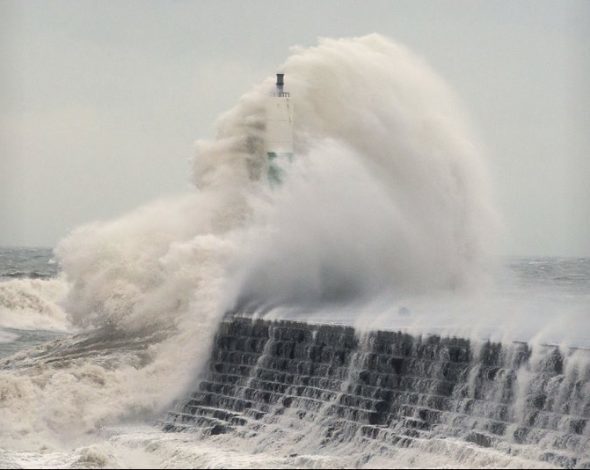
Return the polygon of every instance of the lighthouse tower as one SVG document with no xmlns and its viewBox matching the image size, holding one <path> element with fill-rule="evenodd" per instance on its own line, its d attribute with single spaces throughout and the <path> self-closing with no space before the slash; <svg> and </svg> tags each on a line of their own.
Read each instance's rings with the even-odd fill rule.
<svg viewBox="0 0 590 470">
<path fill-rule="evenodd" d="M 268 98 L 267 109 L 265 143 L 265 149 L 267 157 L 268 171 L 268 178 L 271 185 L 278 185 L 281 181 L 284 166 L 292 159 L 293 153 L 293 110 L 289 93 L 284 90 L 284 74 L 276 74 L 276 87 L 272 96 Z"/>
</svg>

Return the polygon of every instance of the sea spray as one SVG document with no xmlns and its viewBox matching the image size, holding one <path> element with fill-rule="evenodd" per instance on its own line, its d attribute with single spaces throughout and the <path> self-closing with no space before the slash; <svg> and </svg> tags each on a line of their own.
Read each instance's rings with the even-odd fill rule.
<svg viewBox="0 0 590 470">
<path fill-rule="evenodd" d="M 25 444 L 33 447 L 47 440 L 52 444 L 121 420 L 154 419 L 172 400 L 191 388 L 201 365 L 207 360 L 214 331 L 226 311 L 245 299 L 256 304 L 320 305 L 335 302 L 351 302 L 383 292 L 425 294 L 433 290 L 460 290 L 478 285 L 484 276 L 487 251 L 493 242 L 496 224 L 481 158 L 450 93 L 440 79 L 408 50 L 377 34 L 359 38 L 321 41 L 317 47 L 296 50 L 283 66 L 295 109 L 295 161 L 278 191 L 269 188 L 264 177 L 266 158 L 263 152 L 264 104 L 271 87 L 269 79 L 243 97 L 235 108 L 219 119 L 217 139 L 199 143 L 194 165 L 195 193 L 156 202 L 113 221 L 94 223 L 73 231 L 55 251 L 70 287 L 63 306 L 73 327 L 85 330 L 94 348 L 77 355 L 70 353 L 75 344 L 87 344 L 80 338 L 41 348 L 33 368 L 24 356 L 13 360 L 1 376 L 0 435 L 3 445 L 19 443 L 23 433 L 38 436 Z"/>
<path fill-rule="evenodd" d="M 471 137 L 455 99 L 440 79 L 408 50 L 376 34 L 352 40 L 322 40 L 316 48 L 296 50 L 283 67 L 295 112 L 295 161 L 282 188 L 268 196 L 269 204 L 261 203 L 251 226 L 245 255 L 237 261 L 239 306 L 245 302 L 294 303 L 312 303 L 374 296 L 381 293 L 411 294 L 482 287 L 498 227 L 498 219 L 492 207 L 486 172 L 476 144 Z M 252 105 L 255 95 L 265 95 L 269 85 L 267 81 L 221 122 L 231 130 L 243 122 L 259 123 L 261 109 Z M 255 133 L 250 142 L 258 142 L 259 133 Z"/>
</svg>

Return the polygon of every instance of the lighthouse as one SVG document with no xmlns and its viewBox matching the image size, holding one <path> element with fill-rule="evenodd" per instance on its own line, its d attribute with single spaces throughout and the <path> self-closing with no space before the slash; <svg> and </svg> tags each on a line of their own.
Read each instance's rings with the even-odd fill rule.
<svg viewBox="0 0 590 470">
<path fill-rule="evenodd" d="M 290 94 L 284 90 L 284 74 L 280 73 L 276 75 L 276 87 L 272 94 L 268 99 L 266 113 L 265 150 L 267 157 L 267 162 L 268 168 L 267 173 L 269 182 L 272 186 L 280 184 L 285 165 L 292 160 L 293 154 L 293 108 L 290 99 Z"/>
</svg>

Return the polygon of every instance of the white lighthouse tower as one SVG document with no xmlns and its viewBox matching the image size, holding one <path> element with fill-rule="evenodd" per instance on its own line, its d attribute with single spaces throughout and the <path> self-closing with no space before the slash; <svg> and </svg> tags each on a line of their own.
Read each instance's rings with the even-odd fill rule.
<svg viewBox="0 0 590 470">
<path fill-rule="evenodd" d="M 267 109 L 265 143 L 265 149 L 267 157 L 268 171 L 268 178 L 271 185 L 275 185 L 280 184 L 284 166 L 293 158 L 293 110 L 289 93 L 284 90 L 284 74 L 276 74 L 276 88 L 272 96 L 268 98 Z"/>
</svg>

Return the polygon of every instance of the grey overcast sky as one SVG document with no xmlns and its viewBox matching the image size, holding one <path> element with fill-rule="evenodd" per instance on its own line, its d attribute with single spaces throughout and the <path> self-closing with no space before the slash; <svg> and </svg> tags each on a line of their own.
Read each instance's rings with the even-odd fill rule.
<svg viewBox="0 0 590 470">
<path fill-rule="evenodd" d="M 503 254 L 530 255 L 590 255 L 590 1 L 322 1 L 316 0 L 184 1 L 122 0 L 114 2 L 95 0 L 48 1 L 0 0 L 0 245 L 52 246 L 79 223 L 113 217 L 160 196 L 189 189 L 189 163 L 195 139 L 212 136 L 215 117 L 234 104 L 241 94 L 274 71 L 287 57 L 290 45 L 314 45 L 319 37 L 359 36 L 376 31 L 405 44 L 428 61 L 460 96 L 487 151 L 497 199 L 508 229 Z"/>
</svg>

